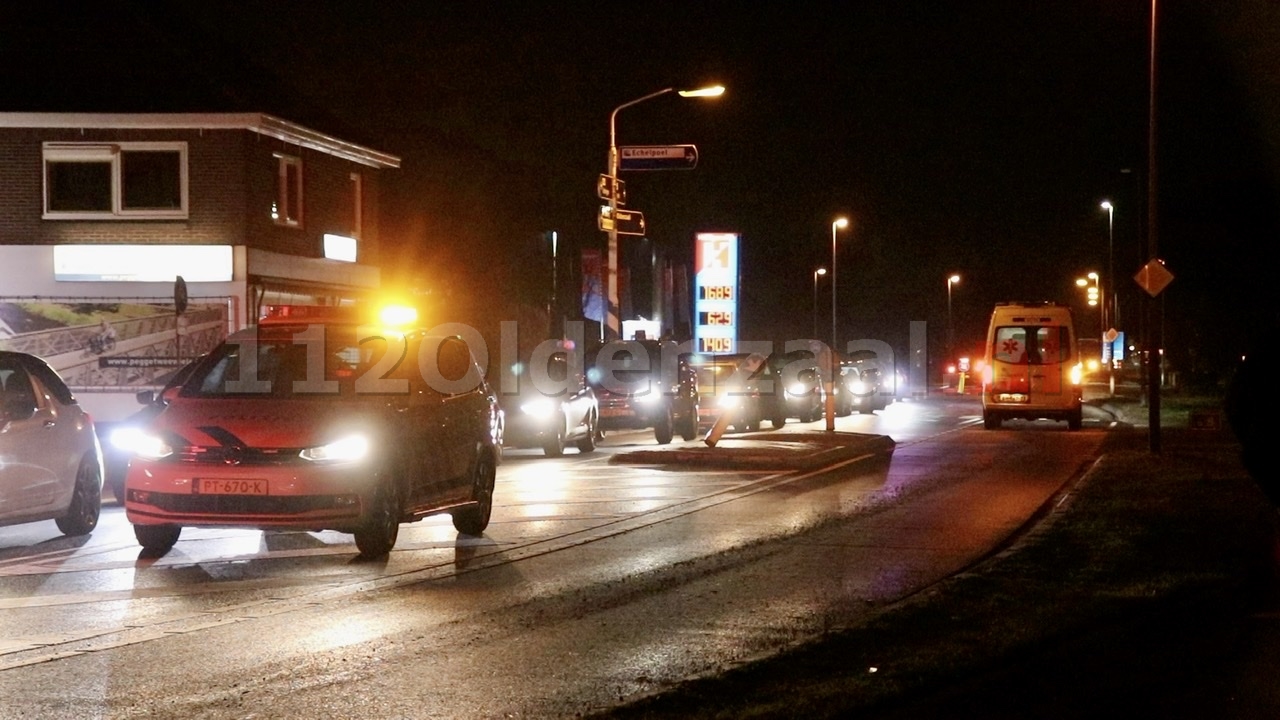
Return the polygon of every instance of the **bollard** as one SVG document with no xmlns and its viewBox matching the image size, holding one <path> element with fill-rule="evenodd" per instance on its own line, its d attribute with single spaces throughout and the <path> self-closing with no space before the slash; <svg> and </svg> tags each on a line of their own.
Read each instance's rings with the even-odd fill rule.
<svg viewBox="0 0 1280 720">
<path fill-rule="evenodd" d="M 968 374 L 964 372 L 959 372 L 957 394 L 965 395 L 965 381 Z"/>
<path fill-rule="evenodd" d="M 715 447 L 722 435 L 726 432 L 731 421 L 732 410 L 726 410 L 719 415 L 704 439 L 707 446 L 711 447 Z"/>
<path fill-rule="evenodd" d="M 833 390 L 833 383 L 829 381 L 825 384 L 826 390 L 825 407 L 826 431 L 830 432 L 834 432 L 835 428 L 835 398 Z"/>
</svg>

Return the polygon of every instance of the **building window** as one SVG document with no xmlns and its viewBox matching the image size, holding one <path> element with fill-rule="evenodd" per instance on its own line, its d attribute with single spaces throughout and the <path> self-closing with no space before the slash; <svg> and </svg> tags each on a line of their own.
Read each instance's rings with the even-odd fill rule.
<svg viewBox="0 0 1280 720">
<path fill-rule="evenodd" d="M 301 158 L 278 153 L 274 155 L 277 160 L 276 195 L 272 205 L 271 216 L 275 223 L 299 228 L 302 223 L 303 191 L 302 168 Z"/>
<path fill-rule="evenodd" d="M 188 217 L 188 192 L 187 143 L 176 142 L 69 143 L 48 142 L 43 144 L 44 176 L 44 219 L 106 220 L 115 219 L 182 219 Z"/>
</svg>

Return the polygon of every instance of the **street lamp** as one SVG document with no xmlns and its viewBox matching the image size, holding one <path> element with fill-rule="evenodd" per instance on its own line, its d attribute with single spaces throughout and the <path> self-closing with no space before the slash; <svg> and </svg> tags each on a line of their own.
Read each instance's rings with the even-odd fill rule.
<svg viewBox="0 0 1280 720">
<path fill-rule="evenodd" d="M 1096 272 L 1088 272 L 1085 278 L 1076 279 L 1076 285 L 1086 289 L 1087 304 L 1092 307 L 1098 305 L 1100 314 L 1100 361 L 1101 359 L 1101 344 L 1105 342 L 1106 329 L 1105 324 L 1105 315 L 1101 300 L 1103 296 L 1102 288 L 1100 284 L 1100 275 Z"/>
<path fill-rule="evenodd" d="M 837 230 L 848 226 L 847 218 L 842 217 L 832 221 L 832 249 L 831 266 L 832 288 L 832 331 L 831 335 L 832 341 L 831 346 L 834 353 L 837 345 Z"/>
<path fill-rule="evenodd" d="M 671 87 L 660 90 L 619 105 L 610 113 L 610 141 L 607 168 L 610 187 L 609 198 L 610 218 L 614 220 L 608 232 L 607 269 L 607 286 L 608 306 L 606 310 L 606 327 L 611 339 L 620 338 L 620 328 L 617 286 L 618 256 L 618 244 L 616 222 L 618 203 L 617 181 L 618 165 L 618 152 L 616 142 L 616 117 L 620 110 L 674 91 L 684 98 L 715 97 L 723 94 L 725 90 L 723 86 L 711 86 L 699 89 L 677 91 Z"/>
<path fill-rule="evenodd" d="M 1114 271 L 1113 248 L 1114 206 L 1109 200 L 1105 200 L 1100 203 L 1100 207 L 1108 212 L 1108 285 L 1114 281 L 1115 277 Z M 1104 296 L 1104 318 L 1109 318 L 1109 324 L 1113 326 L 1117 323 L 1117 303 L 1114 289 L 1111 293 L 1111 303 L 1109 307 Z"/>
<path fill-rule="evenodd" d="M 826 430 L 834 433 L 835 425 L 834 381 L 838 368 L 837 349 L 838 345 L 837 328 L 837 230 L 848 226 L 849 222 L 847 218 L 841 217 L 832 221 L 832 249 L 831 266 L 832 288 L 832 342 L 830 350 L 830 364 L 826 388 Z"/>
<path fill-rule="evenodd" d="M 960 282 L 961 278 L 958 274 L 953 274 L 948 277 L 946 282 L 947 292 L 947 323 L 948 343 L 947 348 L 948 356 L 954 354 L 954 338 L 952 314 L 952 287 Z"/>
<path fill-rule="evenodd" d="M 813 336 L 816 340 L 818 333 L 818 315 L 817 306 L 818 302 L 817 293 L 817 289 L 818 277 L 824 275 L 828 272 L 825 267 L 817 267 L 813 274 Z"/>
<path fill-rule="evenodd" d="M 1114 272 L 1113 249 L 1114 205 L 1108 200 L 1104 200 L 1099 206 L 1108 212 L 1108 272 L 1109 284 L 1117 281 Z M 1111 305 L 1108 311 L 1111 329 L 1119 324 L 1118 301 L 1118 296 L 1114 288 L 1110 288 Z M 1114 352 L 1104 352 L 1103 357 L 1107 360 L 1110 392 L 1111 396 L 1115 394 Z M 1103 341 L 1107 343 L 1106 332 L 1104 328 Z M 1108 324 L 1104 319 L 1104 327 Z"/>
</svg>

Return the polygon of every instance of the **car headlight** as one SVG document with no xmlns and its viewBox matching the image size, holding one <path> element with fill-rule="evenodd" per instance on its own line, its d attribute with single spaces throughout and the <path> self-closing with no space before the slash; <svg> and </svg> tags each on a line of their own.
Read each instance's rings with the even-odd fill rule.
<svg viewBox="0 0 1280 720">
<path fill-rule="evenodd" d="M 729 409 L 738 407 L 741 403 L 741 398 L 737 395 L 729 394 L 720 396 L 717 400 L 717 405 L 722 408 Z"/>
<path fill-rule="evenodd" d="M 855 380 L 848 383 L 848 388 L 851 393 L 859 395 L 865 394 L 868 390 L 867 383 L 861 380 Z"/>
<path fill-rule="evenodd" d="M 113 446 L 128 453 L 149 459 L 161 459 L 174 453 L 172 447 L 160 437 L 135 427 L 118 428 L 111 433 L 109 441 Z"/>
<path fill-rule="evenodd" d="M 650 405 L 658 403 L 662 398 L 662 393 L 655 389 L 651 389 L 643 394 L 635 395 L 633 396 L 633 400 L 638 403 L 643 404 Z"/>
<path fill-rule="evenodd" d="M 792 396 L 798 397 L 809 393 L 810 389 L 803 383 L 797 383 L 792 385 L 787 389 L 787 393 Z"/>
<path fill-rule="evenodd" d="M 305 449 L 300 452 L 300 457 L 307 460 L 318 462 L 353 462 L 363 458 L 369 453 L 369 440 L 363 435 L 356 434 L 344 437 L 326 444 Z"/>
<path fill-rule="evenodd" d="M 538 398 L 521 404 L 521 410 L 526 414 L 538 417 L 548 417 L 556 410 L 556 404 L 550 398 Z"/>
</svg>

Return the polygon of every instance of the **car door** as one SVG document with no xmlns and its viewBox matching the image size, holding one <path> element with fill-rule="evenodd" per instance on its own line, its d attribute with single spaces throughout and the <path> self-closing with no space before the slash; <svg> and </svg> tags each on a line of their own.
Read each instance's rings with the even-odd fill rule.
<svg viewBox="0 0 1280 720">
<path fill-rule="evenodd" d="M 468 346 L 460 337 L 447 337 L 439 340 L 436 357 L 440 388 L 443 392 L 440 406 L 445 430 L 442 441 L 445 445 L 443 455 L 448 461 L 448 476 L 445 482 L 451 499 L 469 499 L 471 490 L 471 469 L 476 458 L 479 447 L 489 435 L 489 396 L 482 372 L 475 362 Z M 424 339 L 423 347 L 427 350 L 431 342 Z"/>
<path fill-rule="evenodd" d="M 408 387 L 407 395 L 395 396 L 390 404 L 394 412 L 392 436 L 400 442 L 406 464 L 405 471 L 409 476 L 413 505 L 437 505 L 447 500 L 450 493 L 451 460 L 448 449 L 448 437 L 451 431 L 443 404 L 444 395 L 427 382 L 417 363 L 417 353 L 421 346 L 420 341 L 411 341 L 405 358 L 389 377 L 405 379 Z"/>
<path fill-rule="evenodd" d="M 62 478 L 69 456 L 76 453 L 74 430 L 59 422 L 56 412 L 35 379 L 13 358 L 0 358 L 0 457 L 5 458 L 0 464 L 0 518 L 20 515 L 53 505 L 67 482 L 74 482 L 74 474 L 68 479 Z"/>
</svg>

